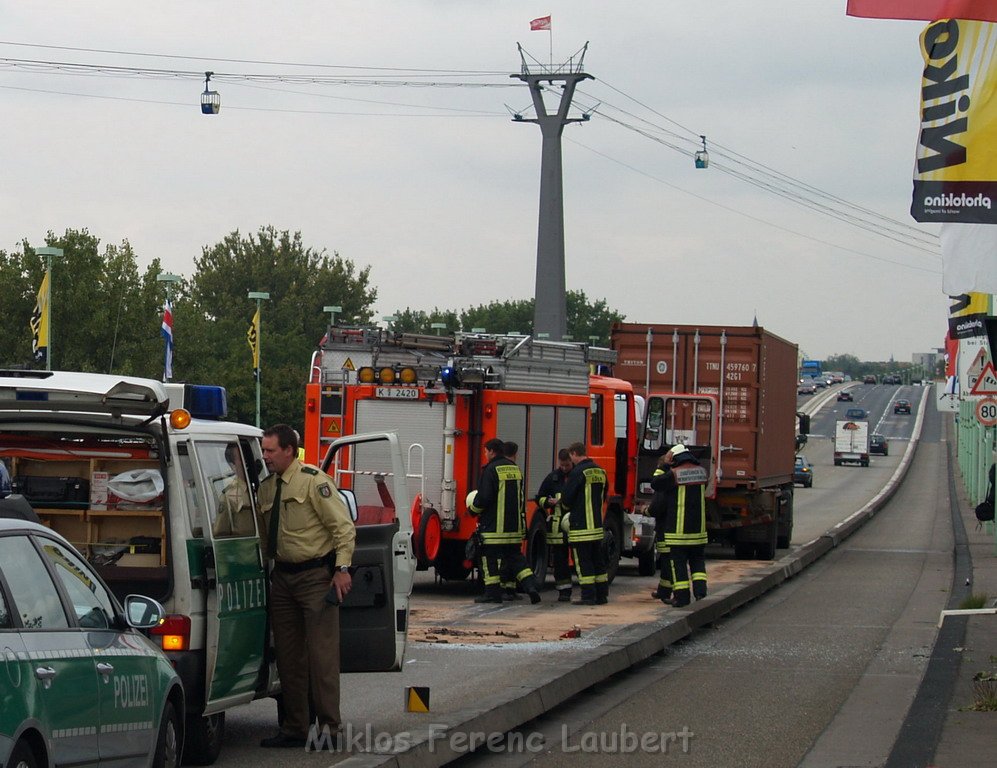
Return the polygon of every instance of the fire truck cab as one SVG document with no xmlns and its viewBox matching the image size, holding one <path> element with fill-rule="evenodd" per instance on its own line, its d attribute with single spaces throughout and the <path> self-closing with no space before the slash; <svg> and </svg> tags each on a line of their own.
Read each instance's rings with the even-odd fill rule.
<svg viewBox="0 0 997 768">
<path fill-rule="evenodd" d="M 532 503 L 540 484 L 555 465 L 558 450 L 578 441 L 586 444 L 589 455 L 609 473 L 611 492 L 605 512 L 605 543 L 611 578 L 615 573 L 621 554 L 634 550 L 634 537 L 653 556 L 653 527 L 635 528 L 630 517 L 636 484 L 637 412 L 632 385 L 622 380 L 592 373 L 614 361 L 615 352 L 585 344 L 539 340 L 526 336 L 459 333 L 448 337 L 392 332 L 375 328 L 332 327 L 313 357 L 306 393 L 305 426 L 305 461 L 318 464 L 333 439 L 362 432 L 395 431 L 406 456 L 412 508 L 397 513 L 410 514 L 419 569 L 434 568 L 439 577 L 450 580 L 466 579 L 473 565 L 465 559 L 466 544 L 477 524 L 464 505 L 467 493 L 475 488 L 484 460 L 483 443 L 494 437 L 519 444 L 517 462 L 523 471 L 526 502 L 526 555 L 541 584 L 547 572 L 546 520 Z M 374 476 L 354 476 L 351 482 L 361 485 L 358 496 L 376 492 Z"/>
</svg>

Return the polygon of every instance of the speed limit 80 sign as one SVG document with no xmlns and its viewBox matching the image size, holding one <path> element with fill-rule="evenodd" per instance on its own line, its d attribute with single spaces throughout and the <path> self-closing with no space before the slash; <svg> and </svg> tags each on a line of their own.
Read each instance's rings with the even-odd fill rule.
<svg viewBox="0 0 997 768">
<path fill-rule="evenodd" d="M 984 398 L 979 401 L 976 406 L 976 415 L 979 422 L 986 427 L 992 427 L 997 426 L 997 399 L 991 398 Z"/>
</svg>

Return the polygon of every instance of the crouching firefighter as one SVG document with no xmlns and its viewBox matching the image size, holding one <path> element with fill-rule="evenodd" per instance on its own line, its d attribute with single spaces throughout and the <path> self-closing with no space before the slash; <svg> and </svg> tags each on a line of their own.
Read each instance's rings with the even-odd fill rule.
<svg viewBox="0 0 997 768">
<path fill-rule="evenodd" d="M 488 464 L 483 468 L 476 493 L 467 508 L 470 513 L 478 516 L 478 531 L 481 537 L 481 564 L 485 587 L 485 592 L 474 600 L 479 603 L 502 603 L 502 582 L 515 580 L 530 597 L 532 603 L 539 603 L 541 599 L 534 576 L 521 550 L 522 534 L 520 528 L 521 511 L 523 507 L 523 482 L 522 473 L 518 466 L 504 456 L 504 443 L 495 437 L 484 444 Z"/>
<path fill-rule="evenodd" d="M 567 448 L 574 466 L 566 481 L 562 497 L 562 504 L 566 511 L 568 526 L 568 540 L 573 552 L 582 598 L 575 604 L 590 605 L 607 603 L 609 587 L 605 555 L 603 548 L 603 518 L 602 511 L 606 496 L 607 478 L 605 471 L 586 455 L 585 446 L 581 443 L 574 443 Z"/>
<path fill-rule="evenodd" d="M 569 547 L 566 533 L 562 528 L 562 519 L 565 513 L 560 498 L 567 478 L 573 466 L 567 449 L 559 449 L 557 467 L 544 479 L 540 486 L 535 500 L 537 505 L 545 514 L 547 523 L 546 542 L 550 548 L 559 602 L 571 602 L 572 574 L 569 559 Z"/>
<path fill-rule="evenodd" d="M 678 443 L 665 454 L 663 472 L 652 479 L 652 488 L 664 494 L 664 520 L 663 543 L 669 550 L 668 560 L 671 567 L 672 597 L 669 603 L 677 607 L 690 605 L 690 569 L 692 593 L 699 600 L 707 595 L 707 581 L 704 552 L 707 541 L 705 488 L 708 480 L 708 472 L 684 445 Z"/>
</svg>

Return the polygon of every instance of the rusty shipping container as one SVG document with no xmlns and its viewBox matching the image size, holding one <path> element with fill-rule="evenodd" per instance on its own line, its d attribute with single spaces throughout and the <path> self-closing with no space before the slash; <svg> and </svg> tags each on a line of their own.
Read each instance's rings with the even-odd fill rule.
<svg viewBox="0 0 997 768">
<path fill-rule="evenodd" d="M 611 329 L 611 345 L 619 355 L 613 374 L 633 384 L 636 394 L 671 392 L 716 395 L 721 405 L 720 443 L 723 447 L 720 456 L 720 487 L 753 490 L 792 483 L 795 448 L 797 346 L 761 328 L 627 323 L 616 323 Z"/>
</svg>

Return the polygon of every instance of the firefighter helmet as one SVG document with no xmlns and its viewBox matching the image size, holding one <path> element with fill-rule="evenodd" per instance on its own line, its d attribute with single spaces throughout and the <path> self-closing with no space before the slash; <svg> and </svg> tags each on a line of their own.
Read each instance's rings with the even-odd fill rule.
<svg viewBox="0 0 997 768">
<path fill-rule="evenodd" d="M 467 494 L 466 499 L 466 503 L 467 511 L 471 514 L 477 514 L 473 507 L 476 498 L 477 490 L 472 490 Z"/>
</svg>

